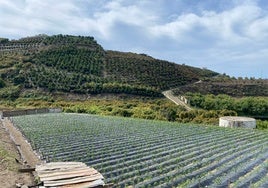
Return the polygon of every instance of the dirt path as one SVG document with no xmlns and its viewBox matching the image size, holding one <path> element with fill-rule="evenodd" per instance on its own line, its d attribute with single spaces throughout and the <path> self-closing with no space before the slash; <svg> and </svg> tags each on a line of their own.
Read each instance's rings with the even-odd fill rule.
<svg viewBox="0 0 268 188">
<path fill-rule="evenodd" d="M 4 126 L 8 131 L 10 135 L 12 140 L 14 141 L 17 146 L 23 160 L 23 161 L 28 162 L 26 163 L 32 167 L 34 167 L 38 164 L 41 164 L 41 161 L 34 152 L 31 147 L 29 143 L 27 143 L 24 137 L 20 131 L 14 127 L 12 123 L 6 117 L 2 122 Z"/>
<path fill-rule="evenodd" d="M 186 109 L 187 110 L 189 111 L 193 109 L 190 107 L 182 101 L 177 97 L 174 96 L 172 92 L 172 90 L 166 90 L 168 91 L 164 91 L 163 94 L 164 96 L 173 102 L 178 105 L 184 106 Z"/>
<path fill-rule="evenodd" d="M 0 121 L 0 187 L 7 188 L 12 188 L 16 187 L 16 184 L 29 185 L 34 185 L 34 178 L 32 173 L 21 173 L 17 170 L 23 167 L 23 162 L 24 162 L 34 168 L 36 164 L 41 163 L 40 159 L 36 156 L 28 143 L 26 143 L 24 138 L 20 132 L 15 128 L 9 120 L 5 118 Z"/>
</svg>

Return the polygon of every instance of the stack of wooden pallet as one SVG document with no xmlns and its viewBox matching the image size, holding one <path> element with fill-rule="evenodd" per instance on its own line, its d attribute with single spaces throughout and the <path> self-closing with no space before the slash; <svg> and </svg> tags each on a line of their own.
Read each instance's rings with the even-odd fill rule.
<svg viewBox="0 0 268 188">
<path fill-rule="evenodd" d="M 93 168 L 88 167 L 86 164 L 79 162 L 51 162 L 53 163 L 48 163 L 40 165 L 37 166 L 35 170 L 41 182 L 43 182 L 44 187 L 49 187 L 72 188 L 82 188 L 99 187 L 104 186 L 104 180 L 103 182 L 104 177 L 96 170 Z"/>
</svg>

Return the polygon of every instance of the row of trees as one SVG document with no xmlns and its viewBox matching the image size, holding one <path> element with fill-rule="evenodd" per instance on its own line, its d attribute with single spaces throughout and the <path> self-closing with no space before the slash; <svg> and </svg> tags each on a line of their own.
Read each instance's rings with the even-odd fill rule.
<svg viewBox="0 0 268 188">
<path fill-rule="evenodd" d="M 42 36 L 28 37 L 16 41 L 33 43 L 40 40 L 42 44 L 38 49 L 31 52 L 14 55 L 15 59 L 11 58 L 12 54 L 7 54 L 8 58 L 4 57 L 0 57 L 3 61 L 2 67 L 6 69 L 1 71 L 1 77 L 7 85 L 22 86 L 26 88 L 40 88 L 52 92 L 57 91 L 87 94 L 110 93 L 123 93 L 147 96 L 161 96 L 161 90 L 167 89 L 194 82 L 205 76 L 212 76 L 216 73 L 210 71 L 177 64 L 155 59 L 144 54 L 126 53 L 110 51 L 104 51 L 101 46 L 97 44 L 93 37 L 89 37 L 62 35 L 49 36 L 41 35 Z"/>
<path fill-rule="evenodd" d="M 227 95 L 211 95 L 213 94 L 208 95 L 196 94 L 188 93 L 187 95 L 190 101 L 190 105 L 195 107 L 200 108 L 207 110 L 224 110 L 224 109 L 236 111 L 239 115 L 260 116 L 268 116 L 268 97 L 252 97 L 234 98 Z"/>
<path fill-rule="evenodd" d="M 86 113 L 104 115 L 118 116 L 138 118 L 156 120 L 175 121 L 183 123 L 212 124 L 218 125 L 219 116 L 234 116 L 238 115 L 236 111 L 223 109 L 224 110 L 196 110 L 186 111 L 182 106 L 178 106 L 166 99 L 149 99 L 145 97 L 128 97 L 126 96 L 122 99 L 113 97 L 109 99 L 99 99 L 93 96 L 90 100 L 78 101 L 71 101 L 56 97 L 52 94 L 48 95 L 47 93 L 36 90 L 27 90 L 20 95 L 20 87 L 6 87 L 1 89 L 0 90 L 0 96 L 1 100 L 0 105 L 4 108 L 12 108 L 17 107 L 22 108 L 61 107 L 65 112 Z M 257 121 L 257 128 L 264 129 L 268 128 L 268 121 Z"/>
<path fill-rule="evenodd" d="M 107 51 L 106 56 L 106 61 L 105 70 L 110 77 L 114 77 L 118 80 L 133 83 L 142 83 L 149 86 L 157 87 L 162 90 L 168 89 L 191 83 L 200 79 L 204 76 L 212 76 L 213 72 L 211 71 L 195 68 L 183 65 L 180 65 L 161 60 L 155 59 L 145 55 L 130 53 L 126 53 L 111 51 Z"/>
<path fill-rule="evenodd" d="M 111 93 L 123 93 L 136 95 L 156 97 L 162 96 L 161 91 L 155 88 L 141 85 L 133 84 L 121 83 L 92 75 L 87 75 L 79 73 L 71 73 L 61 70 L 46 67 L 41 65 L 39 66 L 30 63 L 28 64 L 23 64 L 22 69 L 18 68 L 13 74 L 14 74 L 13 80 L 14 84 L 23 86 L 26 88 L 42 88 L 50 92 L 56 92 L 56 91 L 77 93 L 80 94 L 88 94 Z M 26 65 L 27 69 L 24 67 Z"/>
<path fill-rule="evenodd" d="M 118 116 L 138 118 L 157 120 L 175 121 L 179 122 L 186 123 L 218 124 L 219 117 L 229 115 L 237 115 L 236 112 L 228 110 L 212 110 L 208 111 L 204 110 L 199 110 L 185 111 L 185 109 L 170 102 L 165 99 L 160 99 L 156 100 L 118 100 L 114 101 L 100 100 L 92 100 L 85 103 L 77 103 L 74 105 L 62 105 L 64 111 L 68 112 L 85 113 L 105 115 L 109 115 Z"/>
<path fill-rule="evenodd" d="M 72 72 L 100 76 L 102 75 L 103 65 L 103 53 L 100 51 L 93 51 L 86 48 L 77 48 L 73 46 L 69 45 L 70 46 L 64 46 L 50 49 L 50 50 L 39 52 L 33 59 L 27 60 L 33 62 L 36 64 L 40 65 L 44 65 L 55 68 L 56 69 L 65 70 L 69 72 Z"/>
<path fill-rule="evenodd" d="M 95 40 L 94 37 L 88 36 L 78 36 L 66 35 L 58 34 L 60 35 L 55 35 L 47 37 L 46 36 L 42 42 L 46 45 L 54 45 L 69 44 L 84 45 L 94 47 L 100 47 Z"/>
<path fill-rule="evenodd" d="M 40 34 L 38 35 L 29 37 L 25 37 L 17 40 L 10 40 L 7 38 L 0 38 L 0 44 L 4 44 L 9 43 L 9 44 L 16 43 L 18 44 L 23 43 L 31 44 L 42 43 L 45 45 L 67 44 L 76 44 L 96 46 L 96 47 L 99 46 L 95 40 L 94 41 L 94 37 L 88 36 L 81 36 L 63 35 L 62 34 L 50 36 L 44 34 Z"/>
<path fill-rule="evenodd" d="M 185 85 L 178 88 L 174 90 L 174 93 L 179 94 L 183 94 L 187 92 L 195 92 L 203 94 L 215 94 L 213 95 L 225 94 L 236 97 L 251 96 L 268 96 L 268 79 L 259 79 L 249 78 L 251 79 L 246 78 L 242 79 L 243 78 L 232 78 L 228 76 L 224 75 L 220 75 L 220 76 L 213 77 L 209 78 L 209 77 L 204 78 L 201 82 Z"/>
</svg>

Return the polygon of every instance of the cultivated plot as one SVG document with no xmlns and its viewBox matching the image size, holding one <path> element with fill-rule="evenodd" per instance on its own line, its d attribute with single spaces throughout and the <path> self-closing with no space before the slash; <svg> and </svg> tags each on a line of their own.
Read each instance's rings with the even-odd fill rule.
<svg viewBox="0 0 268 188">
<path fill-rule="evenodd" d="M 81 161 L 101 172 L 105 178 L 106 183 L 114 183 L 115 187 L 124 187 L 134 185 L 137 187 L 207 187 L 268 187 L 268 132 L 255 130 L 222 128 L 216 127 L 173 123 L 157 121 L 150 121 L 138 119 L 111 117 L 105 117 L 92 115 L 72 114 L 66 114 L 48 114 L 14 117 L 13 122 L 24 134 L 35 149 L 48 161 Z"/>
</svg>

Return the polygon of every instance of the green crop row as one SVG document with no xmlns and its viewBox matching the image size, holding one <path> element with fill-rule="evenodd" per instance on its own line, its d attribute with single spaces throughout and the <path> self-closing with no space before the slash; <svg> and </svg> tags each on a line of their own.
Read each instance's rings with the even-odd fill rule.
<svg viewBox="0 0 268 188">
<path fill-rule="evenodd" d="M 64 114 L 52 114 L 21 116 L 12 118 L 13 122 L 23 133 L 32 145 L 34 149 L 40 153 L 45 161 L 80 161 L 99 170 L 104 175 L 106 183 L 114 183 L 114 187 L 125 187 L 129 186 L 142 187 L 204 187 L 208 186 L 215 187 L 228 187 L 231 183 L 233 187 L 257 185 L 263 186 L 268 183 L 267 174 L 268 140 L 268 132 L 257 130 L 223 128 L 212 126 L 174 123 L 170 122 L 114 117 L 108 117 L 95 115 L 77 114 Z"/>
</svg>

